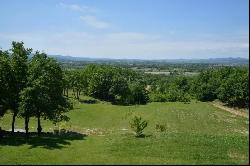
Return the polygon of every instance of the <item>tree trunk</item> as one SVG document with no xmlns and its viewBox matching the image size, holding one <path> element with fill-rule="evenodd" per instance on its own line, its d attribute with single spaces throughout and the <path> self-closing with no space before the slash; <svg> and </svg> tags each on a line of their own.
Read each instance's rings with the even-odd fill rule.
<svg viewBox="0 0 250 166">
<path fill-rule="evenodd" d="M 68 87 L 66 90 L 67 96 L 68 98 Z"/>
<path fill-rule="evenodd" d="M 38 115 L 38 126 L 37 130 L 39 137 L 41 134 L 42 129 L 40 119 L 40 115 Z"/>
<path fill-rule="evenodd" d="M 75 94 L 74 87 L 73 90 L 73 96 L 76 97 Z"/>
<path fill-rule="evenodd" d="M 25 125 L 26 135 L 26 139 L 30 138 L 29 137 L 29 130 L 28 126 L 29 122 L 29 117 L 27 115 L 25 118 Z"/>
<path fill-rule="evenodd" d="M 2 131 L 0 126 L 0 138 L 4 137 L 3 136 Z"/>
<path fill-rule="evenodd" d="M 12 134 L 14 134 L 15 125 L 15 121 L 17 114 L 15 110 L 13 114 L 12 125 Z"/>
<path fill-rule="evenodd" d="M 79 91 L 77 89 L 77 98 L 79 101 Z"/>
</svg>

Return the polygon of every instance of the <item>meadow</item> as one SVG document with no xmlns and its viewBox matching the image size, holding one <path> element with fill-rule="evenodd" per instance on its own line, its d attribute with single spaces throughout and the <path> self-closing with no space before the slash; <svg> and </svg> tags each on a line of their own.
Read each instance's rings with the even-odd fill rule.
<svg viewBox="0 0 250 166">
<path fill-rule="evenodd" d="M 249 122 L 248 118 L 240 117 L 215 107 L 211 103 L 207 102 L 191 101 L 190 103 L 176 102 L 153 102 L 145 105 L 123 106 L 113 105 L 108 102 L 97 101 L 96 103 L 87 103 L 87 98 L 82 98 L 79 102 L 75 101 L 73 110 L 67 113 L 71 120 L 60 127 L 78 134 L 65 135 L 45 134 L 39 137 L 34 133 L 26 143 L 25 137 L 5 137 L 0 140 L 0 164 L 185 164 L 249 164 Z M 136 138 L 130 127 L 129 122 L 134 115 L 140 115 L 143 119 L 148 120 L 148 126 L 144 132 L 145 136 L 142 138 Z M 9 130 L 12 116 L 9 112 L 8 114 L 1 118 L 0 125 L 3 130 Z M 44 132 L 53 132 L 54 126 L 50 121 L 44 120 L 41 122 Z M 37 124 L 36 119 L 32 118 L 30 121 L 30 131 L 36 132 Z M 24 120 L 18 117 L 15 128 L 24 129 Z M 165 125 L 166 131 L 159 131 L 155 129 L 157 124 Z"/>
</svg>

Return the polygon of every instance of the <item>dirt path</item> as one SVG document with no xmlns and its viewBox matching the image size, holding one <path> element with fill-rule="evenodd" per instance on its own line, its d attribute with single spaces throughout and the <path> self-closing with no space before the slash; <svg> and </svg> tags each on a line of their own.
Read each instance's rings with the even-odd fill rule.
<svg viewBox="0 0 250 166">
<path fill-rule="evenodd" d="M 221 103 L 216 102 L 212 102 L 212 105 L 223 110 L 239 116 L 245 117 L 249 119 L 249 114 L 247 112 L 243 112 L 239 110 L 231 108 L 225 106 Z"/>
</svg>

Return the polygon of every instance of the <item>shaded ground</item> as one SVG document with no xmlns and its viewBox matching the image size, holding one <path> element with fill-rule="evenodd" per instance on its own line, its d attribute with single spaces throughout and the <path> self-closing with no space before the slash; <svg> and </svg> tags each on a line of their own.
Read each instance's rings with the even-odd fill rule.
<svg viewBox="0 0 250 166">
<path fill-rule="evenodd" d="M 57 135 L 51 132 L 43 132 L 39 137 L 36 132 L 33 132 L 29 133 L 29 138 L 27 139 L 26 140 L 25 133 L 21 132 L 15 132 L 13 136 L 10 131 L 8 131 L 2 130 L 0 136 L 0 145 L 3 146 L 19 146 L 25 144 L 26 144 L 30 145 L 29 149 L 33 148 L 40 147 L 48 149 L 60 149 L 65 147 L 65 145 L 70 145 L 70 141 L 75 140 L 84 140 L 87 135 L 82 134 L 75 132 L 70 131 L 59 135 Z"/>
</svg>

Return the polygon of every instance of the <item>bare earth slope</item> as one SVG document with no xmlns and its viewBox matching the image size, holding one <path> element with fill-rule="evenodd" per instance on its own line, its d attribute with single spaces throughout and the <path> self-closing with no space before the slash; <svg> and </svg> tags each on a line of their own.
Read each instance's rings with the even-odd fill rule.
<svg viewBox="0 0 250 166">
<path fill-rule="evenodd" d="M 223 110 L 239 116 L 245 117 L 249 119 L 249 112 L 240 110 L 241 109 L 231 108 L 224 105 L 222 104 L 224 103 L 218 102 L 212 102 L 212 105 Z"/>
</svg>

